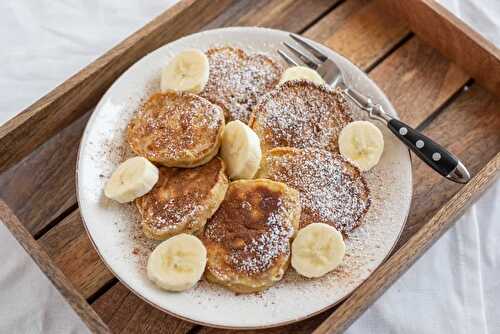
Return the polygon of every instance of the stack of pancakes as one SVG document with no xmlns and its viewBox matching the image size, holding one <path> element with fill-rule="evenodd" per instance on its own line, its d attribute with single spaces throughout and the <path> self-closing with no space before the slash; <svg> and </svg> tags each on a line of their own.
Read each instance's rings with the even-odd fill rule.
<svg viewBox="0 0 500 334">
<path fill-rule="evenodd" d="M 208 250 L 206 278 L 241 294 L 264 290 L 282 278 L 290 263 L 290 244 L 298 229 L 314 222 L 326 223 L 335 227 L 346 235 L 360 224 L 370 205 L 369 190 L 360 171 L 339 155 L 337 139 L 341 129 L 351 121 L 346 102 L 335 90 L 306 81 L 290 81 L 277 86 L 283 69 L 277 62 L 262 54 L 249 55 L 239 48 L 224 47 L 211 49 L 206 52 L 211 68 L 208 83 L 200 94 L 170 92 L 154 94 L 143 104 L 129 124 L 127 138 L 133 151 L 160 166 L 159 180 L 152 191 L 134 201 L 142 217 L 142 225 L 145 235 L 152 239 L 163 240 L 180 233 L 190 233 L 199 236 Z M 257 179 L 229 182 L 223 161 L 217 156 L 225 123 L 232 120 L 239 120 L 249 125 L 260 138 L 263 157 Z"/>
</svg>

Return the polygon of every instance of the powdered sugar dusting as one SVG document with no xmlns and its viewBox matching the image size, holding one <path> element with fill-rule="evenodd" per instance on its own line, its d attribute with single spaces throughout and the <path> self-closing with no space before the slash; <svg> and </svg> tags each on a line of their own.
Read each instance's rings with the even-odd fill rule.
<svg viewBox="0 0 500 334">
<path fill-rule="evenodd" d="M 249 119 L 252 108 L 256 105 L 259 98 L 270 90 L 278 83 L 282 70 L 280 65 L 270 58 L 262 54 L 257 54 L 247 55 L 242 49 L 227 47 L 209 49 L 207 52 L 210 68 L 210 73 L 209 80 L 204 90 L 201 95 L 213 102 L 221 106 L 225 109 L 226 121 L 237 120 L 247 123 Z"/>
<path fill-rule="evenodd" d="M 209 247 L 209 255 L 211 247 L 222 248 L 228 254 L 224 261 L 230 271 L 234 270 L 245 275 L 254 275 L 263 273 L 273 266 L 277 259 L 282 256 L 288 256 L 290 251 L 290 239 L 294 233 L 294 229 L 289 220 L 290 214 L 290 204 L 283 201 L 279 194 L 263 190 L 255 186 L 255 193 L 246 193 L 242 191 L 235 190 L 235 186 L 230 185 L 226 198 L 219 209 L 207 224 L 203 238 L 216 244 Z M 216 270 L 220 275 L 224 269 L 211 266 L 209 257 L 209 271 Z M 254 218 L 256 214 L 264 216 L 261 218 Z M 251 196 L 254 198 L 248 198 L 244 196 Z"/>
<path fill-rule="evenodd" d="M 338 93 L 324 86 L 319 86 L 309 81 L 290 81 L 280 85 L 277 89 L 263 97 L 260 103 L 256 106 L 251 126 L 258 134 L 265 149 L 276 147 L 321 148 L 333 151 L 337 150 L 337 139 L 341 129 L 351 121 L 345 99 Z"/>
<path fill-rule="evenodd" d="M 135 152 L 140 155 L 154 161 L 169 163 L 173 161 L 202 159 L 215 146 L 224 122 L 222 109 L 208 101 L 193 94 L 168 92 L 154 94 L 141 106 L 128 126 L 128 141 Z"/>
<path fill-rule="evenodd" d="M 347 234 L 360 224 L 370 205 L 369 192 L 364 179 L 358 170 L 339 155 L 318 149 L 276 149 L 271 151 L 266 155 L 264 164 L 265 174 L 259 176 L 269 178 L 276 181 L 283 182 L 296 189 L 300 192 L 302 205 L 301 228 L 311 223 L 320 222 L 332 225 L 342 232 Z"/>
</svg>

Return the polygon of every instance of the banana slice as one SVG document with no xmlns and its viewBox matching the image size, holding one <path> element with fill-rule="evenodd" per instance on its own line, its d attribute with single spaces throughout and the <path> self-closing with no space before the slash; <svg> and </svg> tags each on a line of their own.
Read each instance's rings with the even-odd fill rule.
<svg viewBox="0 0 500 334">
<path fill-rule="evenodd" d="M 384 142 L 382 132 L 373 124 L 367 121 L 355 121 L 344 127 L 340 133 L 338 141 L 339 145 L 339 149 L 342 156 L 358 167 L 361 171 L 367 171 L 374 167 L 379 161 L 384 149 Z"/>
<path fill-rule="evenodd" d="M 205 247 L 201 241 L 196 237 L 192 235 L 183 233 L 170 238 L 159 244 L 153 251 L 149 257 L 147 265 L 147 274 L 148 278 L 161 288 L 170 291 L 184 291 L 194 286 L 200 279 L 205 269 L 207 258 L 207 252 Z"/>
<path fill-rule="evenodd" d="M 321 77 L 316 71 L 304 66 L 295 66 L 289 68 L 285 70 L 281 77 L 279 84 L 281 84 L 287 81 L 294 80 L 307 80 L 317 84 L 325 84 L 324 80 Z"/>
<path fill-rule="evenodd" d="M 345 244 L 343 240 L 342 234 L 333 227 L 329 225 L 321 223 L 313 223 L 301 229 L 298 233 L 292 244 L 292 253 L 291 266 L 301 275 L 310 278 L 316 278 L 322 276 L 336 268 L 342 261 L 345 254 Z"/>
<path fill-rule="evenodd" d="M 107 183 L 104 190 L 105 196 L 121 203 L 129 202 L 148 193 L 154 186 L 158 180 L 159 176 L 158 168 L 145 158 L 143 157 L 135 157 L 127 160 L 118 166 Z"/>
<path fill-rule="evenodd" d="M 250 179 L 254 177 L 259 168 L 262 154 L 260 144 L 260 140 L 256 133 L 249 127 L 241 121 L 238 120 L 227 123 L 223 133 L 221 148 L 221 156 L 226 166 L 226 170 L 230 179 Z"/>
<path fill-rule="evenodd" d="M 209 77 L 209 64 L 207 56 L 201 51 L 193 49 L 183 51 L 175 56 L 162 71 L 161 80 L 161 88 L 162 92 L 169 91 L 169 90 L 195 93 L 199 93 L 204 89 Z"/>
</svg>

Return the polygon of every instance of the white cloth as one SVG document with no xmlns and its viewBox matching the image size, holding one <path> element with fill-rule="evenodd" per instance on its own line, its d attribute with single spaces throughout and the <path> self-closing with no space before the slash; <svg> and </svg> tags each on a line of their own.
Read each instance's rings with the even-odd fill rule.
<svg viewBox="0 0 500 334">
<path fill-rule="evenodd" d="M 500 234 L 500 200 L 500 180 L 494 187 L 434 246 L 349 329 L 349 333 L 495 333 L 500 332 L 500 250 L 496 247 Z M 126 0 L 2 0 L 0 4 L 0 39 L 4 42 L 0 57 L 0 123 L 4 122 L 93 60 L 158 14 L 176 0 L 148 1 Z M 0 254 L 8 254 L 7 265 L 0 268 L 0 333 L 77 333 L 84 332 L 81 322 L 60 297 L 53 287 L 2 225 L 0 229 Z M 455 6 L 469 15 L 485 36 L 499 37 L 498 28 L 492 30 L 489 22 L 498 21 L 500 10 L 485 10 L 482 2 L 494 7 L 500 5 L 499 0 L 439 0 Z M 468 11 L 473 8 L 475 15 Z"/>
<path fill-rule="evenodd" d="M 0 254 L 2 254 L 2 268 L 0 272 L 0 333 L 66 333 L 70 334 L 83 333 L 89 333 L 88 329 L 58 291 L 17 241 L 10 233 L 4 224 L 0 222 Z"/>
<path fill-rule="evenodd" d="M 476 31 L 480 33 L 484 37 L 500 48 L 500 0 L 437 0 L 440 4 L 466 23 Z"/>
</svg>

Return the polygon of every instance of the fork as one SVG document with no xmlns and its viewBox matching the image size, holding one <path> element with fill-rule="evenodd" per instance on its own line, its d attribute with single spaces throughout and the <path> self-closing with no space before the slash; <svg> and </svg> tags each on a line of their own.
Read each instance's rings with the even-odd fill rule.
<svg viewBox="0 0 500 334">
<path fill-rule="evenodd" d="M 278 50 L 279 55 L 289 64 L 293 66 L 302 66 L 293 58 L 298 58 L 302 64 L 318 72 L 326 83 L 337 89 L 357 106 L 368 113 L 369 117 L 384 123 L 395 136 L 400 140 L 421 159 L 438 173 L 450 180 L 459 183 L 467 183 L 470 179 L 470 175 L 467 169 L 464 165 L 458 158 L 443 147 L 413 128 L 385 112 L 382 106 L 360 92 L 348 87 L 345 82 L 341 71 L 337 64 L 323 52 L 309 41 L 295 34 L 290 34 L 290 37 L 297 43 L 307 51 L 305 52 L 287 42 L 282 43 L 292 53 L 294 57 L 290 56 L 282 50 Z"/>
</svg>

